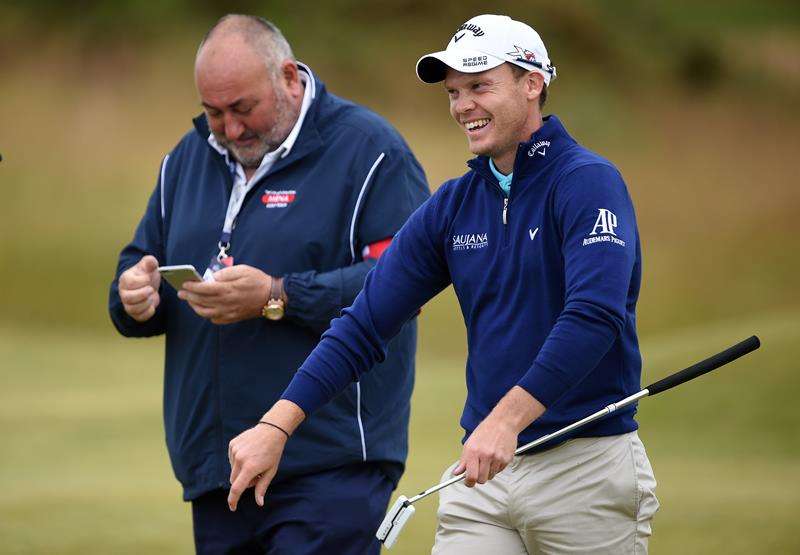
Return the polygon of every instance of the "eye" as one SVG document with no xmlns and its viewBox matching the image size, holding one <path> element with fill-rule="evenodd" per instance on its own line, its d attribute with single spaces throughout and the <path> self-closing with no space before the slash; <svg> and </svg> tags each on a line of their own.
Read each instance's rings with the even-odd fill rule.
<svg viewBox="0 0 800 555">
<path fill-rule="evenodd" d="M 241 115 L 247 115 L 252 111 L 252 107 L 249 107 L 245 108 L 236 108 L 233 110 L 236 114 Z"/>
<path fill-rule="evenodd" d="M 221 111 L 214 109 L 210 108 L 206 108 L 206 112 L 208 116 L 208 117 L 216 119 L 217 118 L 221 116 Z"/>
<path fill-rule="evenodd" d="M 485 82 L 477 82 L 472 85 L 472 90 L 480 90 L 484 88 L 485 88 L 486 84 Z"/>
<path fill-rule="evenodd" d="M 447 89 L 447 93 L 450 99 L 454 99 L 457 98 L 458 94 L 458 93 L 456 90 L 452 89 Z"/>
</svg>

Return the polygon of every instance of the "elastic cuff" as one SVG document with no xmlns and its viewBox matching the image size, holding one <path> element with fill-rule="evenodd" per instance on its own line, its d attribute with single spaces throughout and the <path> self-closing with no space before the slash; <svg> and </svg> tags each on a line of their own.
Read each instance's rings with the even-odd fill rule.
<svg viewBox="0 0 800 555">
<path fill-rule="evenodd" d="M 558 373 L 551 371 L 536 362 L 517 383 L 517 384 L 528 392 L 547 408 L 552 407 L 566 393 L 570 386 Z"/>
<path fill-rule="evenodd" d="M 326 404 L 329 400 L 323 389 L 318 381 L 311 377 L 301 369 L 295 375 L 281 397 L 294 403 L 300 407 L 307 417 Z"/>
<path fill-rule="evenodd" d="M 302 297 L 297 290 L 297 278 L 295 274 L 287 274 L 282 276 L 283 280 L 282 287 L 283 285 L 283 291 L 287 298 L 286 307 L 286 314 L 289 316 L 295 315 L 298 311 L 298 304 L 302 304 Z"/>
</svg>

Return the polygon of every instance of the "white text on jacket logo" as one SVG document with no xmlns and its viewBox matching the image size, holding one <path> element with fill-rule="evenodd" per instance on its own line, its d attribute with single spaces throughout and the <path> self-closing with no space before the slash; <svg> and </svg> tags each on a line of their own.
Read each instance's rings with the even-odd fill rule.
<svg viewBox="0 0 800 555">
<path fill-rule="evenodd" d="M 454 235 L 452 245 L 453 251 L 459 251 L 480 249 L 488 246 L 488 233 L 476 234 L 464 234 Z"/>
<path fill-rule="evenodd" d="M 617 216 L 609 210 L 601 207 L 598 211 L 599 213 L 591 232 L 588 237 L 583 240 L 583 246 L 595 243 L 604 242 L 611 242 L 624 247 L 626 242 L 616 237 L 615 229 L 618 225 Z"/>
<path fill-rule="evenodd" d="M 285 208 L 291 203 L 295 201 L 296 195 L 296 191 L 292 190 L 283 190 L 279 191 L 271 190 L 265 190 L 261 198 L 262 203 L 264 204 L 266 208 Z"/>
<path fill-rule="evenodd" d="M 536 154 L 540 154 L 543 158 L 546 154 L 546 150 L 550 145 L 550 141 L 538 141 L 529 149 L 528 154 L 529 157 L 533 157 Z"/>
</svg>

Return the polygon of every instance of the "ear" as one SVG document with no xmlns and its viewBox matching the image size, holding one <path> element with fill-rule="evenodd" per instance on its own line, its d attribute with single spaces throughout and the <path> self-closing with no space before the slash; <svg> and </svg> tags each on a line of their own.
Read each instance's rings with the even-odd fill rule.
<svg viewBox="0 0 800 555">
<path fill-rule="evenodd" d="M 281 81 L 286 88 L 293 93 L 303 90 L 301 89 L 297 64 L 292 60 L 287 59 L 282 62 L 280 68 Z"/>
<path fill-rule="evenodd" d="M 525 89 L 528 100 L 536 100 L 541 95 L 544 85 L 544 77 L 539 73 L 535 71 L 530 71 L 525 77 Z"/>
</svg>

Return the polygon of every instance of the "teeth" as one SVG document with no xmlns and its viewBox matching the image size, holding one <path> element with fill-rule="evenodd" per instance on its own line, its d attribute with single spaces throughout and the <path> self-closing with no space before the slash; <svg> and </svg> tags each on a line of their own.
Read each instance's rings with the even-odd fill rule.
<svg viewBox="0 0 800 555">
<path fill-rule="evenodd" d="M 488 124 L 491 120 L 487 118 L 473 121 L 464 123 L 467 130 L 472 130 L 476 129 L 481 128 Z"/>
</svg>

